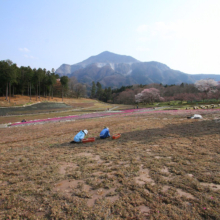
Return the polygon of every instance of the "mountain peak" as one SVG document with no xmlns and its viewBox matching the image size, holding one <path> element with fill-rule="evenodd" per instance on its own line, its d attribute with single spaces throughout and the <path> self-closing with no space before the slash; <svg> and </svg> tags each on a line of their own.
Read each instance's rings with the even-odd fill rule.
<svg viewBox="0 0 220 220">
<path fill-rule="evenodd" d="M 116 54 L 108 51 L 103 51 L 103 52 L 98 55 L 111 54 Z"/>
<path fill-rule="evenodd" d="M 89 58 L 77 64 L 77 65 L 81 65 L 85 67 L 86 66 L 93 63 L 126 63 L 130 63 L 128 64 L 139 62 L 139 61 L 134 58 L 130 56 L 116 54 L 108 51 L 105 51 L 97 55 L 89 57 Z"/>
</svg>

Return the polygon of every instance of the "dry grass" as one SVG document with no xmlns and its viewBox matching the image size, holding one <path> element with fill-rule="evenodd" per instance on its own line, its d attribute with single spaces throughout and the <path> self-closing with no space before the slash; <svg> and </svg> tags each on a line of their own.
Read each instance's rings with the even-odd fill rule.
<svg viewBox="0 0 220 220">
<path fill-rule="evenodd" d="M 6 100 L 5 101 L 5 97 L 0 97 L 0 107 L 8 107 L 21 106 L 33 104 L 43 102 L 63 102 L 70 105 L 75 108 L 91 107 L 95 105 L 95 106 L 103 108 L 104 105 L 106 109 L 107 108 L 108 108 L 112 106 L 112 105 L 104 103 L 101 102 L 96 100 L 83 98 L 76 99 L 70 98 L 65 98 L 63 99 L 58 97 L 50 98 L 41 97 L 36 100 L 36 97 L 34 96 L 33 95 L 30 101 L 30 97 L 26 96 L 16 95 L 15 96 L 10 98 L 10 102 Z"/>
<path fill-rule="evenodd" d="M 52 123 L 29 126 L 1 129 L 0 152 L 0 219 L 7 219 L 184 219 L 220 219 L 220 125 L 216 119 L 220 117 L 219 113 L 205 114 L 204 110 L 203 120 L 187 120 L 186 115 L 152 114 L 136 114 L 123 117 L 119 115 L 110 117 L 79 120 L 72 122 Z M 122 133 L 121 138 L 114 140 L 110 139 L 102 140 L 98 139 L 94 142 L 85 144 L 69 144 L 78 130 L 86 128 L 89 132 L 88 137 L 98 136 L 103 126 L 109 126 L 111 134 L 116 133 Z"/>
<path fill-rule="evenodd" d="M 40 113 L 26 112 L 25 111 L 23 115 L 12 116 L 12 115 L 0 117 L 0 124 L 6 124 L 10 123 L 19 122 L 23 119 L 25 118 L 26 121 L 41 119 L 51 118 L 65 116 L 74 115 L 78 115 L 84 113 L 88 113 L 100 111 L 105 111 L 108 109 L 115 108 L 126 109 L 131 107 L 132 106 L 120 105 L 121 106 L 116 105 L 108 104 L 95 100 L 88 99 L 84 98 L 75 99 L 69 98 L 64 98 L 63 102 L 72 107 L 73 108 L 64 109 L 58 110 L 60 109 L 54 109 L 54 112 L 44 112 L 47 110 L 41 110 L 42 112 Z M 30 101 L 28 96 L 25 96 L 17 95 L 13 97 L 11 97 L 10 103 L 4 99 L 6 98 L 4 97 L 0 97 L 0 107 L 14 107 L 25 106 L 34 104 L 42 102 L 62 102 L 62 98 L 59 98 L 55 97 L 52 99 L 48 100 L 48 98 L 43 98 L 41 97 L 37 102 L 35 97 L 32 97 L 32 100 Z"/>
</svg>

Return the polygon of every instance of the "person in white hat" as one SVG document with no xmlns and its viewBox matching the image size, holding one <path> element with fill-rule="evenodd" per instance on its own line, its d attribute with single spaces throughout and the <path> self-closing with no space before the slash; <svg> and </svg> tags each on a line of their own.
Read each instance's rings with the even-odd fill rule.
<svg viewBox="0 0 220 220">
<path fill-rule="evenodd" d="M 76 134 L 73 140 L 74 141 L 69 142 L 72 143 L 78 143 L 82 142 L 82 141 L 87 134 L 88 134 L 88 130 L 81 130 L 80 132 Z"/>
</svg>

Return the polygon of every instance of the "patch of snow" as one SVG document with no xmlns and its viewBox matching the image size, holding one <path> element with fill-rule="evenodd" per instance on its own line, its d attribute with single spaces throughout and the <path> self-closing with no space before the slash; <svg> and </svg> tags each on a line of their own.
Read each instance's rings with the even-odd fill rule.
<svg viewBox="0 0 220 220">
<path fill-rule="evenodd" d="M 132 73 L 132 70 L 130 70 L 126 73 L 122 75 L 126 76 L 129 75 Z"/>
<path fill-rule="evenodd" d="M 113 63 L 96 63 L 96 66 L 99 68 L 101 68 L 107 65 L 111 65 L 110 66 L 114 71 L 115 69 L 115 64 Z"/>
<path fill-rule="evenodd" d="M 128 70 L 130 71 L 126 74 L 129 75 L 132 73 L 132 70 Z"/>
<path fill-rule="evenodd" d="M 107 65 L 107 63 L 96 63 L 97 67 L 100 68 L 101 68 Z"/>
<path fill-rule="evenodd" d="M 115 67 L 114 63 L 109 63 L 110 67 L 114 70 L 115 70 Z"/>
</svg>

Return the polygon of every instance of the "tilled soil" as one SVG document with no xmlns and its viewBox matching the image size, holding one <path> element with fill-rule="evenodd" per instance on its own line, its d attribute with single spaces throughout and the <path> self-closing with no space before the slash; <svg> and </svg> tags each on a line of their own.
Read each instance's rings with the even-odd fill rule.
<svg viewBox="0 0 220 220">
<path fill-rule="evenodd" d="M 1 129 L 0 152 L 0 219 L 185 219 L 220 219 L 220 125 L 219 121 L 220 115 L 219 111 L 202 111 L 203 119 L 187 119 L 189 112 L 182 111 L 174 114 L 161 112 L 148 114 L 142 113 L 109 116 L 105 118 L 82 119 L 70 122 L 59 122 Z M 82 129 L 86 129 L 90 132 L 87 137 L 96 137 L 96 141 L 91 143 L 69 144 L 75 134 Z M 114 140 L 110 138 L 102 140 L 97 137 L 104 126 L 109 126 L 111 135 L 121 132 L 121 138 Z"/>
</svg>

